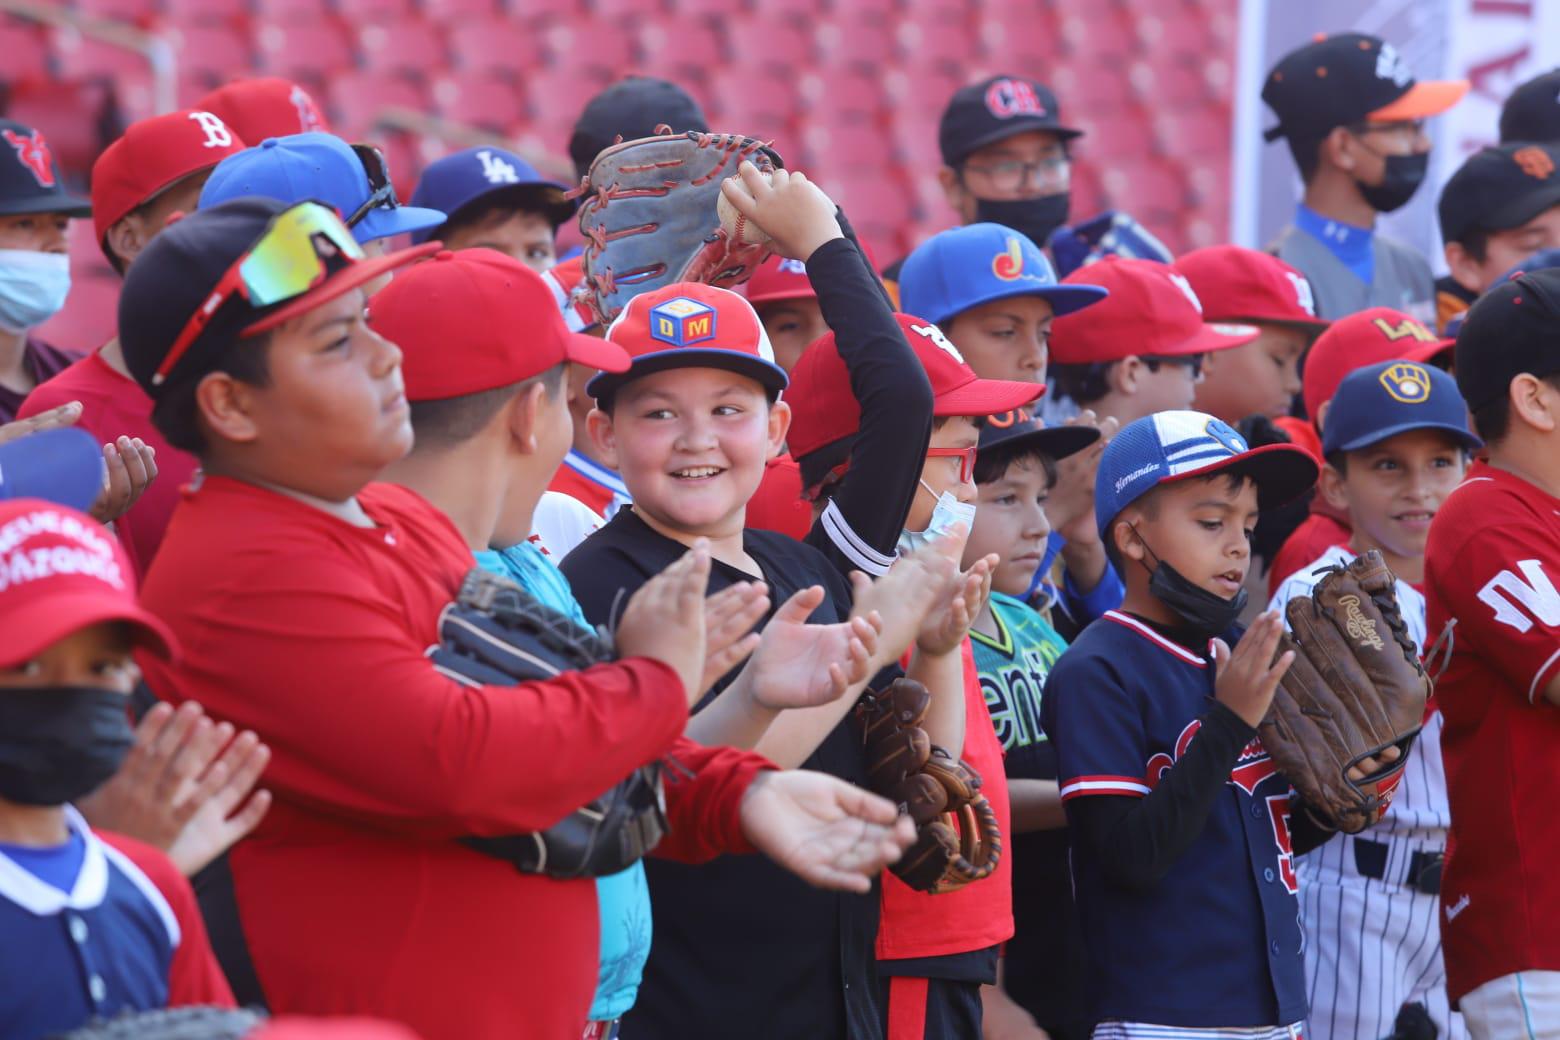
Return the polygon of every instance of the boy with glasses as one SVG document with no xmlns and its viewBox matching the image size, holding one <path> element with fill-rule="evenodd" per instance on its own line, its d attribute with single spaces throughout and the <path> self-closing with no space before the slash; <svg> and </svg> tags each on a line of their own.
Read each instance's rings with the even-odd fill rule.
<svg viewBox="0 0 1560 1040">
<path fill-rule="evenodd" d="M 1410 200 L 1426 176 L 1431 145 L 1423 121 L 1448 109 L 1469 90 L 1467 81 L 1417 82 L 1393 46 L 1369 35 L 1349 33 L 1325 36 L 1284 56 L 1267 76 L 1261 98 L 1279 118 L 1279 124 L 1265 132 L 1266 141 L 1286 138 L 1306 189 L 1293 223 L 1282 231 L 1272 251 L 1311 280 L 1320 318 L 1334 319 L 1374 306 L 1394 307 L 1427 322 L 1433 318 L 1435 293 L 1431 271 L 1425 258 L 1403 244 L 1375 232 L 1376 215 L 1397 210 Z"/>
</svg>

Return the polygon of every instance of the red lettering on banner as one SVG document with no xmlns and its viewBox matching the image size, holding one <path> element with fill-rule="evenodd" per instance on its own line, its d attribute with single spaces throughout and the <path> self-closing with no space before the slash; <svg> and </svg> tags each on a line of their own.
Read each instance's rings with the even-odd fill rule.
<svg viewBox="0 0 1560 1040">
<path fill-rule="evenodd" d="M 1505 55 L 1469 67 L 1467 77 L 1471 83 L 1473 92 L 1499 104 L 1503 103 L 1509 91 L 1510 80 L 1514 79 L 1519 69 L 1528 63 L 1532 50 L 1528 44 L 1523 44 L 1520 48 Z M 1496 78 L 1498 73 L 1504 73 L 1505 84 L 1496 84 L 1489 82 Z"/>
</svg>

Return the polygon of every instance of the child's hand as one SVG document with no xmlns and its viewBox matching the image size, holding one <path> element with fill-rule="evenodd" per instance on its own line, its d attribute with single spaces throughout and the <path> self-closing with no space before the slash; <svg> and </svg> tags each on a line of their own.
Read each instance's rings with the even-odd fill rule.
<svg viewBox="0 0 1560 1040">
<path fill-rule="evenodd" d="M 962 643 L 975 619 L 980 613 L 989 594 L 994 571 L 1001 559 L 995 554 L 989 554 L 977 560 L 967 571 L 956 575 L 942 588 L 943 595 L 923 623 L 917 638 L 917 647 L 922 653 L 939 656 L 956 651 Z"/>
<path fill-rule="evenodd" d="M 1283 622 L 1279 611 L 1268 611 L 1259 616 L 1239 641 L 1233 653 L 1221 639 L 1213 639 L 1216 674 L 1215 698 L 1238 715 L 1251 727 L 1256 728 L 1266 715 L 1278 683 L 1295 658 L 1294 650 L 1287 651 L 1274 662 L 1273 656 L 1283 631 Z"/>
<path fill-rule="evenodd" d="M 822 586 L 812 586 L 796 593 L 782 605 L 765 629 L 753 659 L 752 696 L 759 705 L 770 710 L 816 706 L 838 700 L 850 686 L 870 678 L 872 657 L 877 650 L 881 618 L 857 616 L 838 624 L 807 624 L 807 619 L 822 602 L 825 594 Z"/>
<path fill-rule="evenodd" d="M 916 640 L 927 617 L 943 599 L 950 582 L 959 577 L 958 561 L 968 534 L 960 524 L 951 532 L 936 539 L 929 548 L 902 556 L 885 575 L 874 581 L 860 572 L 852 572 L 853 598 L 853 617 L 862 616 L 874 619 L 880 632 L 876 666 L 881 667 L 897 662 Z"/>
<path fill-rule="evenodd" d="M 1057 477 L 1045 504 L 1045 513 L 1053 529 L 1070 543 L 1089 544 L 1100 540 L 1094 512 L 1094 492 L 1097 469 L 1105 447 L 1118 429 L 1119 423 L 1113 416 L 1099 420 L 1093 411 L 1085 410 L 1067 421 L 1067 425 L 1092 426 L 1100 430 L 1101 438 L 1087 448 L 1056 462 Z"/>
<path fill-rule="evenodd" d="M 760 635 L 751 631 L 768 608 L 767 584 L 761 582 L 740 582 L 732 585 L 706 598 L 704 605 L 706 640 L 706 660 L 701 681 L 701 692 L 708 690 L 725 675 L 744 661 L 759 645 Z"/>
<path fill-rule="evenodd" d="M 708 541 L 700 538 L 683 556 L 647 582 L 631 597 L 614 635 L 621 657 L 641 656 L 661 661 L 673 669 L 681 679 L 690 706 L 698 701 L 704 691 L 701 683 L 706 662 L 705 595 L 710 569 Z"/>
<path fill-rule="evenodd" d="M 731 205 L 773 239 L 777 249 L 783 256 L 805 262 L 816 250 L 827 242 L 844 236 L 835 215 L 837 207 L 824 192 L 799 172 L 775 169 L 768 184 L 763 175 L 750 161 L 740 164 L 738 175 L 724 181 L 720 188 Z"/>
<path fill-rule="evenodd" d="M 104 523 L 113 521 L 130 509 L 158 474 L 155 458 L 155 450 L 140 439 L 121 436 L 117 441 L 104 446 L 105 476 L 102 493 L 89 510 L 94 518 Z"/>
</svg>

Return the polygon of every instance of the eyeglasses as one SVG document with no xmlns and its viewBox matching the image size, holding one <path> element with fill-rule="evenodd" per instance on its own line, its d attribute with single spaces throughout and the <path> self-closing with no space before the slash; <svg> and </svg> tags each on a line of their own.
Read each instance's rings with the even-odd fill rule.
<svg viewBox="0 0 1560 1040">
<path fill-rule="evenodd" d="M 959 482 L 964 483 L 971 483 L 973 479 L 974 468 L 977 455 L 977 447 L 972 446 L 965 448 L 929 448 L 926 453 L 926 458 L 957 458 L 959 462 Z"/>
<path fill-rule="evenodd" d="M 1171 365 L 1189 368 L 1194 379 L 1201 379 L 1205 354 L 1198 354 L 1163 356 L 1151 356 L 1145 355 L 1140 357 L 1151 373 L 1157 373 L 1161 365 Z"/>
<path fill-rule="evenodd" d="M 363 166 L 371 191 L 369 197 L 345 220 L 348 228 L 356 227 L 373 208 L 383 207 L 389 209 L 398 208 L 400 204 L 388 170 L 388 163 L 382 151 L 375 146 L 363 144 L 352 144 L 351 148 Z"/>
<path fill-rule="evenodd" d="M 1038 187 L 1053 192 L 1067 189 L 1070 181 L 1070 158 L 1065 153 L 1047 156 L 1035 162 L 1028 162 L 1021 160 L 1000 160 L 981 164 L 967 163 L 962 167 L 987 179 L 995 189 L 1006 191 L 1016 191 L 1029 187 Z"/>
<path fill-rule="evenodd" d="M 1383 122 L 1361 122 L 1344 127 L 1357 136 L 1373 133 L 1407 133 L 1417 136 L 1423 133 L 1427 122 L 1423 119 Z"/>
<path fill-rule="evenodd" d="M 328 275 L 327 261 L 345 256 L 351 263 L 364 259 L 364 252 L 335 212 L 319 203 L 302 202 L 276 215 L 253 245 L 228 268 L 196 312 L 192 315 L 153 376 L 152 383 L 160 386 L 223 305 L 236 294 L 256 308 L 267 307 L 301 295 L 323 282 Z"/>
</svg>

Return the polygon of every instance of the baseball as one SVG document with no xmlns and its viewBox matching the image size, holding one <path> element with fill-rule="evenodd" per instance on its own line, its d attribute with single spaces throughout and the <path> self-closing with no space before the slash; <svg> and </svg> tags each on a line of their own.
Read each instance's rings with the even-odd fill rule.
<svg viewBox="0 0 1560 1040">
<path fill-rule="evenodd" d="M 760 244 L 770 241 L 770 236 L 745 216 L 729 201 L 724 192 L 718 194 L 716 206 L 718 218 L 721 226 L 731 240 L 751 244 Z M 772 175 L 768 172 L 761 172 L 767 184 L 772 182 Z"/>
</svg>

